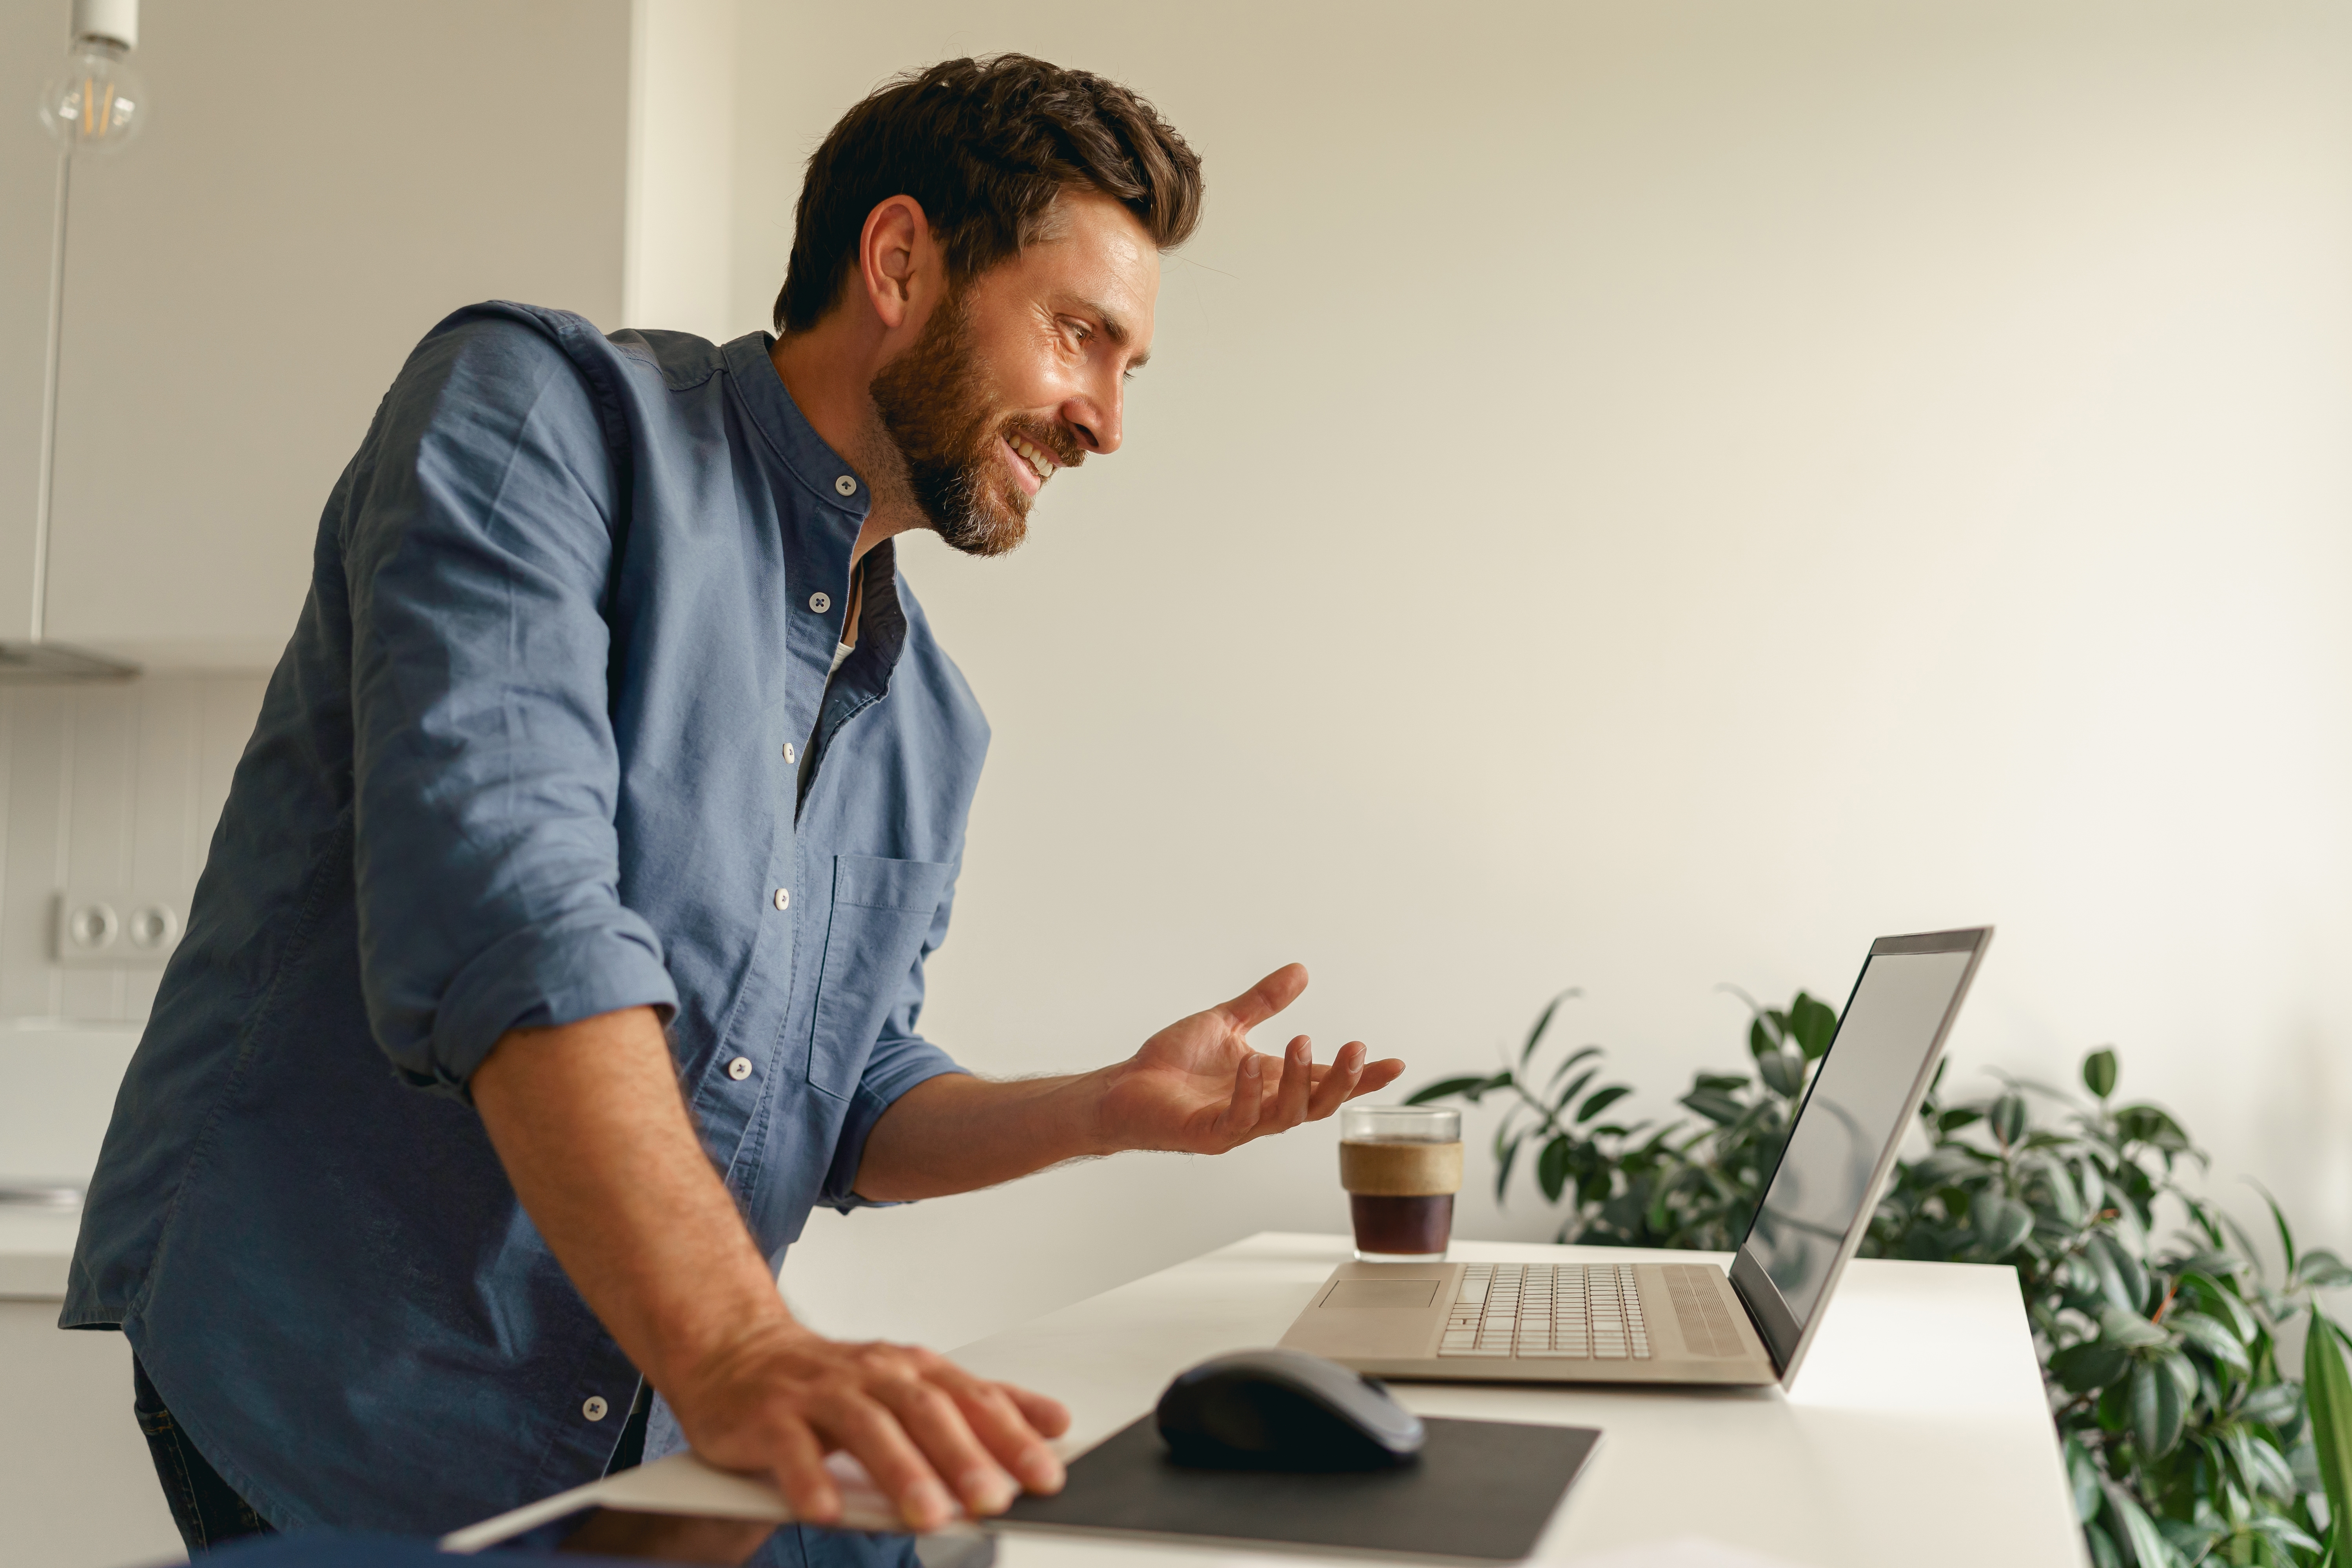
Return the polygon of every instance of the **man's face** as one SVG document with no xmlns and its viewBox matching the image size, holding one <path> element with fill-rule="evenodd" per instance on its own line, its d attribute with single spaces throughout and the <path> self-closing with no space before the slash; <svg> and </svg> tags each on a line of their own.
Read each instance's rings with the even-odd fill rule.
<svg viewBox="0 0 2352 1568">
<path fill-rule="evenodd" d="M 964 282 L 936 307 L 917 341 L 876 376 L 870 390 L 884 427 L 905 459 L 912 497 L 930 525 L 954 548 L 980 556 L 1009 552 L 1024 537 L 1028 510 L 1053 473 L 1121 445 L 1124 380 L 1148 358 L 1159 279 L 1159 254 L 1140 224 L 1116 201 L 1086 193 L 1060 198 L 1044 233 L 1016 256 Z"/>
</svg>

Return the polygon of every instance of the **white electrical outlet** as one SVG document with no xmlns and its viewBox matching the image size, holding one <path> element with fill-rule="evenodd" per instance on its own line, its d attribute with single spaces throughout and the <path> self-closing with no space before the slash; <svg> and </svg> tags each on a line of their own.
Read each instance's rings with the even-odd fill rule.
<svg viewBox="0 0 2352 1568">
<path fill-rule="evenodd" d="M 178 899 L 142 890 L 90 887 L 69 887 L 58 896 L 56 910 L 55 952 L 58 963 L 75 965 L 161 965 L 175 947 L 183 931 L 184 919 Z"/>
</svg>

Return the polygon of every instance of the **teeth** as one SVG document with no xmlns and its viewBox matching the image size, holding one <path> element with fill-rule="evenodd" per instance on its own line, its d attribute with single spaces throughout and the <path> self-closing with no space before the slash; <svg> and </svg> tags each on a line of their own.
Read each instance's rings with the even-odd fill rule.
<svg viewBox="0 0 2352 1568">
<path fill-rule="evenodd" d="M 1017 453 L 1034 468 L 1042 480 L 1051 477 L 1057 466 L 1046 453 L 1024 438 L 1016 436 L 1010 438 L 1010 443 Z"/>
</svg>

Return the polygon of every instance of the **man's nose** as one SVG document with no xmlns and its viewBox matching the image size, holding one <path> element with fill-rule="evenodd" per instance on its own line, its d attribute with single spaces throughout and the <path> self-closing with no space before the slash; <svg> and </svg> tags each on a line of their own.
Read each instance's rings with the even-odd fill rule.
<svg viewBox="0 0 2352 1568">
<path fill-rule="evenodd" d="M 1065 418 L 1088 453 L 1107 455 L 1117 450 L 1122 442 L 1122 393 L 1115 387 L 1104 396 L 1089 395 L 1072 399 L 1063 409 Z"/>
</svg>

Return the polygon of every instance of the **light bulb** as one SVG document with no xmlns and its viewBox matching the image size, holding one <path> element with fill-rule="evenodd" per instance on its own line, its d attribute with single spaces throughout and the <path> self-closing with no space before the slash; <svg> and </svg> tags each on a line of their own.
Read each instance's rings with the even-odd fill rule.
<svg viewBox="0 0 2352 1568">
<path fill-rule="evenodd" d="M 49 133 L 73 153 L 110 152 L 131 141 L 147 119 L 147 91 L 142 78 L 128 61 L 136 36 L 136 6 L 83 2 L 76 6 L 76 36 L 63 68 L 45 84 L 39 112 Z M 121 26 L 114 14 L 128 11 L 129 26 Z"/>
</svg>

